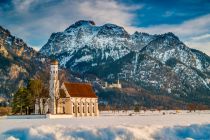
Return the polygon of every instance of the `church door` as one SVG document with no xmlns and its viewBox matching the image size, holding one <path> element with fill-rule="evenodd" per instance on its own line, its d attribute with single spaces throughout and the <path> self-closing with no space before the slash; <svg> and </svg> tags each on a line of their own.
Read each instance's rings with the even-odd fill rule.
<svg viewBox="0 0 210 140">
<path fill-rule="evenodd" d="M 65 107 L 63 105 L 63 114 L 65 114 Z"/>
</svg>

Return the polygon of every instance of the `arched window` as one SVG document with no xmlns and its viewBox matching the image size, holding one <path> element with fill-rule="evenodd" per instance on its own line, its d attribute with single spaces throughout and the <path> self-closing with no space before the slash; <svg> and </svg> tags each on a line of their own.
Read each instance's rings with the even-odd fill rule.
<svg viewBox="0 0 210 140">
<path fill-rule="evenodd" d="M 78 104 L 78 113 L 80 113 L 79 102 Z"/>
<path fill-rule="evenodd" d="M 75 107 L 73 102 L 73 113 L 75 113 Z"/>
<path fill-rule="evenodd" d="M 63 114 L 65 114 L 65 107 L 63 105 Z"/>
<path fill-rule="evenodd" d="M 95 113 L 94 102 L 93 104 L 93 113 Z"/>
<path fill-rule="evenodd" d="M 88 113 L 90 113 L 90 107 L 88 102 L 87 106 L 88 104 Z"/>
<path fill-rule="evenodd" d="M 83 102 L 83 113 L 85 113 L 85 104 Z"/>
</svg>

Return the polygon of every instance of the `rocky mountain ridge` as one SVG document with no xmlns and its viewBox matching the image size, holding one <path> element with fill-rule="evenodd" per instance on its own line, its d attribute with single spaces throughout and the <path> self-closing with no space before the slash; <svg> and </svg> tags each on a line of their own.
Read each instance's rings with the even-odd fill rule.
<svg viewBox="0 0 210 140">
<path fill-rule="evenodd" d="M 123 28 L 113 24 L 106 24 L 102 26 L 96 26 L 93 21 L 79 21 L 74 24 L 70 26 L 63 32 L 53 33 L 47 43 L 41 48 L 40 53 L 41 53 L 47 56 L 56 55 L 56 57 L 60 62 L 62 67 L 74 69 L 74 71 L 83 72 L 87 71 L 90 67 L 100 65 L 105 63 L 114 61 L 124 56 L 129 53 L 131 48 L 136 49 L 134 50 L 139 50 L 147 44 L 151 40 L 156 37 L 148 34 L 136 33 L 130 36 Z"/>
<path fill-rule="evenodd" d="M 32 48 L 28 46 L 27 45 L 23 40 L 16 37 L 12 35 L 11 34 L 8 30 L 0 26 L 0 79 L 0 96 L 6 98 L 11 98 L 14 93 L 16 92 L 19 87 L 24 86 L 26 85 L 27 81 L 31 78 L 35 78 L 36 76 L 40 76 L 40 74 L 44 74 L 45 68 L 47 67 L 45 61 L 49 60 L 48 59 L 42 56 Z"/>
<path fill-rule="evenodd" d="M 131 35 L 126 32 L 124 28 L 113 24 L 106 24 L 102 26 L 96 26 L 93 21 L 79 21 L 70 26 L 63 32 L 53 33 L 47 43 L 42 48 L 39 52 L 47 56 L 54 55 L 59 60 L 62 67 L 73 70 L 73 71 L 85 74 L 92 74 L 105 81 L 114 82 L 119 78 L 123 83 L 131 85 L 133 87 L 142 88 L 150 92 L 155 95 L 162 95 L 188 102 L 194 101 L 193 102 L 209 104 L 208 102 L 210 95 L 209 93 L 210 89 L 209 81 L 210 75 L 210 57 L 200 51 L 187 47 L 184 43 L 180 41 L 178 37 L 171 32 L 159 35 L 150 35 L 146 33 L 142 33 L 136 32 Z"/>
<path fill-rule="evenodd" d="M 37 77 L 42 78 L 48 83 L 50 57 L 56 58 L 60 63 L 60 67 L 63 69 L 60 75 L 61 79 L 68 79 L 79 82 L 90 82 L 92 83 L 99 98 L 99 102 L 103 104 L 108 104 L 119 107 L 124 106 L 130 107 L 138 105 L 149 107 L 157 107 L 161 106 L 165 108 L 183 108 L 189 103 L 193 103 L 210 106 L 209 100 L 210 86 L 209 82 L 210 76 L 210 57 L 200 51 L 187 47 L 184 43 L 180 41 L 178 37 L 172 33 L 167 33 L 159 35 L 152 35 L 145 33 L 135 32 L 134 34 L 130 34 L 122 27 L 112 24 L 106 24 L 98 27 L 93 21 L 79 21 L 70 26 L 63 32 L 53 33 L 46 44 L 41 48 L 40 52 L 37 52 L 25 44 L 22 40 L 11 35 L 9 31 L 0 27 L 0 89 L 0 96 L 6 98 L 11 98 L 12 94 L 21 86 L 26 85 L 28 79 Z M 102 87 L 104 82 L 114 83 L 117 79 L 119 79 L 123 87 L 122 89 L 105 89 Z"/>
</svg>

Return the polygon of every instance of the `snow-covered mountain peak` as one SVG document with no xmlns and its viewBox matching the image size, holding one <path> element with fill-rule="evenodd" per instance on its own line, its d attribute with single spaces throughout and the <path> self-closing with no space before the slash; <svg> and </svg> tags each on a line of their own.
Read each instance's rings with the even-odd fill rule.
<svg viewBox="0 0 210 140">
<path fill-rule="evenodd" d="M 73 28 L 77 28 L 83 26 L 94 26 L 95 24 L 95 22 L 90 20 L 80 20 L 74 23 L 74 24 L 69 26 L 65 31 L 66 31 Z"/>
<path fill-rule="evenodd" d="M 142 32 L 135 31 L 132 35 L 133 36 L 152 36 L 150 34 Z"/>
<path fill-rule="evenodd" d="M 127 33 L 124 28 L 114 24 L 105 24 L 101 26 L 96 26 L 93 21 L 89 21 L 81 20 L 70 26 L 63 32 L 53 33 L 47 43 L 42 48 L 40 51 L 43 54 L 49 56 L 53 53 L 57 58 L 60 62 L 61 66 L 74 70 L 79 71 L 86 71 L 93 66 L 97 66 L 99 65 L 108 63 L 112 61 L 116 61 L 132 51 L 134 51 L 146 54 L 160 61 L 164 64 L 170 59 L 175 58 L 188 66 L 194 67 L 200 70 L 202 70 L 208 66 L 202 63 L 197 54 L 191 51 L 185 44 L 181 42 L 177 36 L 170 32 L 168 33 L 157 35 L 151 35 L 147 33 L 140 32 L 136 32 L 131 35 Z"/>
<path fill-rule="evenodd" d="M 169 33 L 166 33 L 159 36 L 161 37 L 168 40 L 175 40 L 180 41 L 178 37 L 173 33 L 171 32 L 167 32 Z"/>
<path fill-rule="evenodd" d="M 102 26 L 97 26 L 87 21 L 79 21 L 72 25 L 67 29 L 64 32 L 54 33 L 40 51 L 43 54 L 48 56 L 52 54 L 51 49 L 53 50 L 56 59 L 60 62 L 60 66 L 71 70 L 75 72 L 86 74 L 92 74 L 103 79 L 110 80 L 111 83 L 120 75 L 121 80 L 143 87 L 152 92 L 159 93 L 167 93 L 171 96 L 181 97 L 185 97 L 189 96 L 193 93 L 200 93 L 200 89 L 204 89 L 208 93 L 210 89 L 208 80 L 206 79 L 210 78 L 210 57 L 199 52 L 191 49 L 181 42 L 177 36 L 170 32 L 168 33 L 157 35 L 152 35 L 140 32 L 136 32 L 131 35 L 126 32 L 124 28 L 113 24 L 106 24 Z"/>
<path fill-rule="evenodd" d="M 7 35 L 9 36 L 10 34 L 9 30 L 5 29 L 4 28 L 0 26 L 0 36 Z"/>
<path fill-rule="evenodd" d="M 57 55 L 61 65 L 65 67 L 71 67 L 80 66 L 80 63 L 88 62 L 90 66 L 95 65 L 102 64 L 107 61 L 114 61 L 124 56 L 132 51 L 139 51 L 146 46 L 150 44 L 148 49 L 151 49 L 155 47 L 160 47 L 165 50 L 164 48 L 169 46 L 174 47 L 173 43 L 174 44 L 178 44 L 182 42 L 172 33 L 168 33 L 160 35 L 151 35 L 147 33 L 140 32 L 136 32 L 131 35 L 122 27 L 111 23 L 105 24 L 101 26 L 96 26 L 93 21 L 80 20 L 67 28 L 64 32 L 53 33 L 47 43 L 41 48 L 40 52 L 48 56 L 52 54 Z M 84 59 L 83 57 L 87 58 L 89 59 Z"/>
<path fill-rule="evenodd" d="M 129 35 L 126 30 L 122 27 L 118 26 L 114 24 L 109 24 L 111 23 L 107 24 L 106 24 L 100 27 L 100 29 L 98 33 L 99 37 L 101 35 L 112 36 L 125 37 L 129 37 Z"/>
<path fill-rule="evenodd" d="M 147 33 L 142 32 L 138 32 L 136 31 L 135 33 L 131 35 L 131 37 L 133 40 L 137 40 L 147 42 L 148 43 L 153 40 L 157 38 L 157 35 L 151 35 Z"/>
</svg>

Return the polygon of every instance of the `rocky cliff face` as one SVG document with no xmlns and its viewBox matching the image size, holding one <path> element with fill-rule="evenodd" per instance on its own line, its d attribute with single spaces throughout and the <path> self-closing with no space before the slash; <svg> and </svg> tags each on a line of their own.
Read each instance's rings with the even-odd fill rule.
<svg viewBox="0 0 210 140">
<path fill-rule="evenodd" d="M 111 24 L 106 24 L 102 26 L 96 26 L 93 21 L 79 21 L 69 27 L 63 32 L 53 33 L 47 43 L 42 48 L 39 52 L 47 56 L 54 55 L 60 62 L 62 67 L 67 68 L 79 73 L 88 74 L 92 74 L 105 81 L 115 82 L 118 77 L 123 82 L 137 88 L 142 88 L 155 95 L 162 95 L 190 102 L 194 102 L 208 104 L 210 89 L 209 81 L 210 75 L 210 58 L 205 54 L 197 50 L 191 49 L 178 39 L 179 38 L 172 33 L 168 33 L 160 35 L 150 35 L 146 33 L 142 33 L 136 32 L 131 35 L 124 30 L 124 28 Z"/>
<path fill-rule="evenodd" d="M 43 57 L 33 49 L 27 46 L 22 39 L 16 38 L 17 37 L 11 35 L 9 31 L 5 29 L 0 26 L 0 96 L 3 97 L 8 98 L 12 96 L 12 93 L 16 92 L 19 86 L 20 87 L 25 85 L 27 81 L 28 80 L 33 77 L 35 77 L 44 72 L 46 68 L 45 62 L 46 58 Z"/>
</svg>

